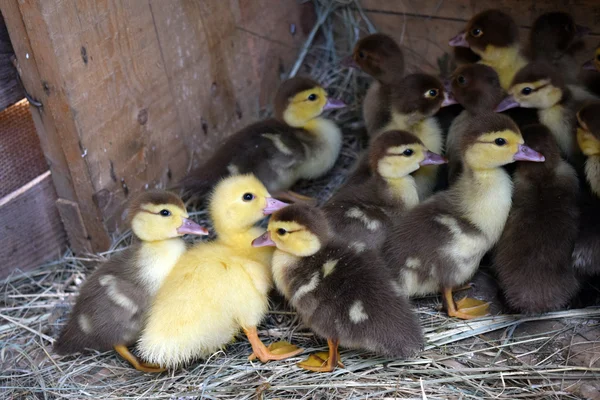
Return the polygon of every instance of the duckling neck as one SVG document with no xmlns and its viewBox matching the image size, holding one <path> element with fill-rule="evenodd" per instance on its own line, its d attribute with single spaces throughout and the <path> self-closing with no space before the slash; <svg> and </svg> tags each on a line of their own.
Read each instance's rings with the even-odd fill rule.
<svg viewBox="0 0 600 400">
<path fill-rule="evenodd" d="M 273 280 L 278 291 L 288 299 L 290 299 L 291 295 L 289 286 L 290 282 L 288 278 L 290 276 L 290 272 L 294 269 L 299 262 L 301 258 L 275 248 L 272 258 L 271 264 L 272 266 Z"/>
<path fill-rule="evenodd" d="M 150 242 L 142 242 L 137 253 L 136 264 L 138 268 L 138 276 L 143 285 L 145 286 L 151 295 L 155 294 L 162 284 L 162 283 L 180 257 L 186 250 L 185 242 L 180 237 L 167 240 Z"/>
<path fill-rule="evenodd" d="M 591 156 L 587 158 L 585 166 L 585 172 L 587 180 L 590 185 L 592 192 L 598 197 L 600 197 L 600 154 L 595 156 Z"/>
<path fill-rule="evenodd" d="M 484 52 L 478 52 L 482 59 L 480 63 L 487 65 L 495 69 L 499 76 L 501 85 L 503 89 L 508 90 L 516 73 L 527 64 L 527 60 L 523 56 L 519 45 L 517 44 L 507 47 L 499 47 L 488 45 Z"/>
<path fill-rule="evenodd" d="M 399 203 L 408 209 L 412 208 L 419 203 L 419 197 L 416 183 L 414 178 L 410 175 L 402 178 L 388 178 L 382 177 L 386 184 L 388 194 L 394 203 Z"/>
<path fill-rule="evenodd" d="M 465 171 L 459 179 L 454 190 L 458 193 L 458 200 L 459 208 L 464 217 L 474 225 L 493 243 L 497 242 L 504 228 L 512 203 L 513 183 L 507 172 L 500 168 L 475 170 L 465 166 Z"/>
<path fill-rule="evenodd" d="M 217 223 L 214 228 L 217 233 L 217 240 L 224 245 L 234 249 L 237 255 L 247 257 L 264 264 L 268 263 L 273 252 L 273 249 L 269 247 L 259 247 L 257 248 L 252 246 L 252 241 L 264 233 L 263 229 L 254 226 L 243 229 L 232 230 L 231 228 L 227 229 L 220 229 Z"/>
<path fill-rule="evenodd" d="M 303 163 L 298 172 L 300 178 L 310 179 L 319 177 L 331 169 L 336 161 L 340 151 L 342 142 L 342 133 L 340 129 L 334 122 L 327 119 L 318 117 L 311 120 L 303 128 L 311 134 L 311 140 L 306 144 L 307 160 Z"/>
<path fill-rule="evenodd" d="M 562 153 L 568 157 L 573 155 L 575 142 L 574 139 L 574 125 L 571 117 L 570 116 L 571 112 L 560 102 L 548 108 L 538 110 L 538 116 L 541 123 L 548 127 L 555 138 L 560 148 Z"/>
<path fill-rule="evenodd" d="M 396 111 L 392 111 L 391 116 L 391 121 L 380 131 L 383 132 L 390 130 L 402 130 L 410 132 L 417 136 L 430 151 L 441 154 L 443 149 L 442 131 L 436 119 L 432 117 L 425 117 L 419 113 L 404 114 Z"/>
</svg>

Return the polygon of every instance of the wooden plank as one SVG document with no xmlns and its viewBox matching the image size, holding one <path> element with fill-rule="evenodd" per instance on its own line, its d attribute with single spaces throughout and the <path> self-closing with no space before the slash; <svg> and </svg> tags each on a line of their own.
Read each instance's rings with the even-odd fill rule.
<svg viewBox="0 0 600 400">
<path fill-rule="evenodd" d="M 69 242 L 73 248 L 83 249 L 83 252 L 91 253 L 92 251 L 91 245 L 87 239 L 88 235 L 78 204 L 69 200 L 61 199 L 56 200 L 56 206 L 60 215 L 61 220 L 69 237 Z"/>
<path fill-rule="evenodd" d="M 0 112 L 11 105 L 17 102 L 25 97 L 22 88 L 17 79 L 17 72 L 12 63 L 10 58 L 14 57 L 14 53 L 3 16 L 0 13 Z"/>
<path fill-rule="evenodd" d="M 67 242 L 65 233 L 55 206 L 56 194 L 49 170 L 18 190 L 0 200 L 0 261 L 0 279 L 4 278 L 15 270 L 27 271 L 47 261 L 61 257 Z"/>
</svg>

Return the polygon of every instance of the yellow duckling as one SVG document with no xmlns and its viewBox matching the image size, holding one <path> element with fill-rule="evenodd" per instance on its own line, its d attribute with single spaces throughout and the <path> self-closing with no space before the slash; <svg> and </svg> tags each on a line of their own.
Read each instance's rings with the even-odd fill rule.
<svg viewBox="0 0 600 400">
<path fill-rule="evenodd" d="M 216 186 L 211 198 L 209 209 L 218 238 L 211 242 L 198 244 L 183 255 L 159 291 L 149 313 L 147 323 L 137 346 L 144 358 L 163 367 L 174 368 L 199 357 L 205 357 L 227 345 L 242 327 L 250 342 L 254 353 L 261 361 L 278 360 L 298 354 L 303 350 L 286 346 L 289 352 L 277 355 L 265 346 L 258 337 L 256 328 L 268 310 L 268 293 L 272 286 L 270 263 L 273 250 L 266 248 L 253 248 L 250 242 L 263 231 L 254 225 L 269 214 L 287 205 L 272 198 L 263 184 L 253 175 L 237 175 L 225 179 Z"/>
<path fill-rule="evenodd" d="M 127 346 L 134 344 L 142 329 L 143 322 L 152 299 L 178 259 L 186 250 L 185 242 L 179 237 L 185 234 L 207 235 L 208 231 L 189 219 L 183 203 L 179 197 L 172 193 L 161 191 L 150 191 L 142 194 L 129 205 L 128 214 L 134 237 L 140 240 L 98 268 L 85 282 L 75 305 L 69 321 L 54 345 L 54 350 L 59 354 L 69 354 L 89 349 L 104 351 L 114 349 L 137 369 L 144 372 L 159 372 L 164 370 L 154 365 L 143 362 L 129 352 Z"/>
</svg>

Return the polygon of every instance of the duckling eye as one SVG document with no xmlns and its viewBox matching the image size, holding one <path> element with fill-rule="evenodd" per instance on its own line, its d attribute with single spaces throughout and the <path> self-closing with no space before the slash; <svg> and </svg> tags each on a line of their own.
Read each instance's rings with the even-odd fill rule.
<svg viewBox="0 0 600 400">
<path fill-rule="evenodd" d="M 526 87 L 522 89 L 521 93 L 524 95 L 529 95 L 532 91 L 533 90 L 529 87 Z"/>
<path fill-rule="evenodd" d="M 438 96 L 439 92 L 437 89 L 431 89 L 426 92 L 425 96 L 429 98 L 434 98 Z"/>
<path fill-rule="evenodd" d="M 282 228 L 278 228 L 280 229 L 277 229 L 277 234 L 281 236 L 285 235 L 288 232 L 284 229 Z"/>
<path fill-rule="evenodd" d="M 494 141 L 496 145 L 500 146 L 504 146 L 506 144 L 506 140 L 503 138 L 496 138 L 498 139 L 494 139 L 496 140 Z"/>
<path fill-rule="evenodd" d="M 471 30 L 470 33 L 473 37 L 479 37 L 483 35 L 483 31 L 482 30 L 478 28 L 475 28 Z"/>
<path fill-rule="evenodd" d="M 414 154 L 414 151 L 411 149 L 407 149 L 403 151 L 403 155 L 408 157 Z"/>
<path fill-rule="evenodd" d="M 252 200 L 256 197 L 251 193 L 245 193 L 242 198 L 243 198 L 243 201 L 247 202 Z"/>
<path fill-rule="evenodd" d="M 466 82 L 466 78 L 464 76 L 460 75 L 461 76 L 458 76 L 457 80 L 460 85 L 464 85 Z"/>
<path fill-rule="evenodd" d="M 171 212 L 169 210 L 165 209 L 164 209 L 160 211 L 159 214 L 164 217 L 167 217 L 171 215 Z"/>
<path fill-rule="evenodd" d="M 364 59 L 365 57 L 365 55 L 361 50 L 358 55 L 359 55 L 359 58 Z"/>
<path fill-rule="evenodd" d="M 310 101 L 314 101 L 317 100 L 318 96 L 315 94 L 311 94 L 308 96 L 308 100 Z"/>
</svg>

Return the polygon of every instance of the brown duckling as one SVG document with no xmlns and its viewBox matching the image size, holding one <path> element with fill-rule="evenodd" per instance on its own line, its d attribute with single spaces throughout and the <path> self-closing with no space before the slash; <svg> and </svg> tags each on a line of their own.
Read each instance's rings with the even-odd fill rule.
<svg viewBox="0 0 600 400">
<path fill-rule="evenodd" d="M 189 173 L 181 183 L 185 191 L 190 195 L 208 193 L 219 180 L 227 176 L 252 173 L 264 184 L 273 196 L 295 201 L 308 199 L 288 190 L 299 178 L 310 179 L 319 177 L 331 169 L 335 162 L 341 149 L 342 135 L 340 128 L 333 122 L 320 116 L 325 110 L 345 107 L 343 102 L 330 98 L 323 87 L 311 79 L 300 77 L 296 77 L 284 81 L 277 92 L 274 103 L 275 118 L 264 120 L 251 125 L 229 137 L 217 148 L 212 157 L 199 168 Z"/>
<path fill-rule="evenodd" d="M 328 223 L 325 213 L 321 210 L 304 205 L 293 205 L 275 213 L 270 219 L 267 232 L 253 241 L 253 246 L 277 246 L 272 261 L 273 277 L 278 289 L 297 311 L 303 322 L 319 336 L 327 339 L 330 352 L 314 354 L 298 365 L 305 369 L 318 372 L 332 372 L 339 363 L 338 345 L 368 350 L 389 357 L 412 357 L 423 347 L 423 337 L 418 319 L 412 310 L 410 302 L 402 293 L 377 252 L 370 250 L 358 253 L 348 248 L 345 240 L 340 243 Z"/>
<path fill-rule="evenodd" d="M 450 46 L 468 47 L 481 58 L 480 63 L 490 66 L 498 73 L 502 89 L 508 89 L 517 71 L 526 65 L 527 61 L 521 52 L 518 27 L 514 20 L 507 14 L 497 9 L 490 9 L 477 14 L 468 21 L 465 30 L 450 40 Z"/>
<path fill-rule="evenodd" d="M 577 76 L 579 67 L 574 55 L 584 47 L 582 38 L 591 31 L 589 28 L 576 24 L 573 18 L 569 13 L 563 12 L 548 12 L 539 16 L 535 21 L 530 32 L 529 43 L 529 50 L 531 61 L 540 61 L 550 63 L 562 73 L 566 82 L 571 83 L 577 82 Z"/>
<path fill-rule="evenodd" d="M 523 313 L 540 313 L 559 310 L 568 304 L 571 299 L 578 291 L 579 283 L 572 265 L 571 257 L 578 232 L 579 216 L 578 200 L 579 186 L 578 178 L 573 167 L 561 158 L 560 151 L 555 139 L 546 126 L 538 124 L 525 127 L 522 131 L 523 137 L 528 146 L 544 155 L 546 161 L 542 163 L 518 162 L 513 176 L 514 188 L 513 201 L 506 225 L 494 252 L 494 266 L 507 301 L 511 308 Z"/>
<path fill-rule="evenodd" d="M 455 184 L 445 191 L 438 193 L 395 220 L 383 248 L 383 255 L 389 267 L 398 274 L 402 291 L 409 296 L 423 295 L 441 291 L 449 315 L 467 319 L 485 315 L 488 304 L 472 299 L 465 299 L 455 304 L 451 291 L 466 283 L 476 271 L 482 258 L 500 238 L 511 207 L 512 191 L 512 182 L 509 175 L 501 166 L 520 160 L 541 162 L 544 156 L 526 146 L 517 126 L 509 117 L 494 113 L 489 113 L 475 118 L 461 139 L 463 171 Z"/>
<path fill-rule="evenodd" d="M 360 252 L 366 249 L 378 249 L 385 239 L 387 229 L 390 223 L 390 216 L 401 213 L 420 203 L 415 180 L 412 174 L 424 165 L 444 164 L 446 160 L 439 155 L 428 151 L 417 137 L 405 131 L 387 131 L 375 138 L 369 149 L 368 160 L 371 175 L 364 181 L 351 181 L 340 189 L 322 208 L 326 213 L 332 228 L 338 237 L 350 239 L 349 246 Z"/>
<path fill-rule="evenodd" d="M 142 330 L 147 311 L 151 302 L 162 283 L 180 257 L 186 250 L 186 243 L 179 237 L 185 234 L 207 235 L 208 231 L 189 219 L 184 205 L 180 198 L 174 194 L 163 191 L 149 191 L 138 196 L 128 207 L 128 217 L 136 243 L 98 268 L 85 282 L 67 324 L 54 345 L 54 350 L 59 354 L 69 354 L 91 349 L 102 351 L 113 349 L 140 371 L 149 372 L 159 372 L 164 370 L 155 365 L 142 362 L 128 350 L 127 346 L 134 344 Z"/>
<path fill-rule="evenodd" d="M 577 272 L 584 277 L 600 274 L 600 101 L 585 106 L 577 114 L 578 125 L 577 134 L 577 142 L 586 159 L 584 171 L 585 179 L 581 205 L 580 231 L 573 254 L 573 262 Z"/>
</svg>

